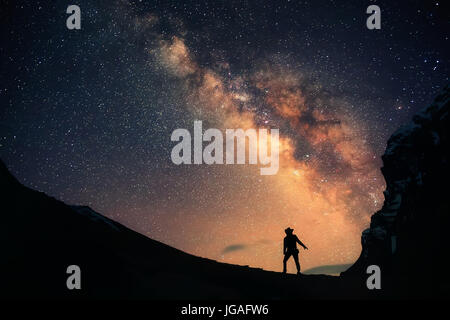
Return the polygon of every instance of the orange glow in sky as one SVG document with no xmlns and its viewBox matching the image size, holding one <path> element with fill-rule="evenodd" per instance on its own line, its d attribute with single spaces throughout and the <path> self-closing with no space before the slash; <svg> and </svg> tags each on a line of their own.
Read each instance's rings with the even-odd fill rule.
<svg viewBox="0 0 450 320">
<path fill-rule="evenodd" d="M 177 207 L 165 208 L 156 203 L 146 209 L 152 212 L 150 219 L 155 231 L 148 233 L 138 225 L 133 227 L 153 238 L 195 255 L 230 263 L 280 271 L 282 264 L 282 243 L 285 228 L 289 225 L 310 250 L 301 252 L 300 259 L 303 270 L 316 266 L 351 263 L 360 255 L 360 233 L 369 226 L 370 216 L 381 206 L 384 183 L 379 169 L 380 163 L 368 145 L 357 117 L 346 110 L 344 101 L 320 95 L 321 85 L 308 83 L 301 70 L 287 70 L 275 64 L 262 63 L 243 75 L 230 76 L 225 79 L 223 74 L 230 75 L 227 63 L 220 63 L 220 71 L 198 66 L 182 38 L 173 36 L 170 40 L 161 38 L 156 49 L 149 50 L 149 54 L 159 60 L 162 69 L 181 83 L 186 111 L 199 120 L 207 120 L 218 128 L 277 128 L 280 124 L 280 169 L 275 176 L 261 176 L 256 165 L 224 165 L 173 167 L 170 173 L 164 172 L 154 179 L 164 181 L 178 175 L 183 177 L 190 172 L 198 177 L 195 181 L 180 178 L 170 197 Z M 316 91 L 318 96 L 309 103 L 306 94 L 314 96 Z M 267 111 L 262 113 L 256 104 L 263 104 Z M 250 86 L 259 92 L 257 100 L 254 91 L 247 90 Z M 300 149 L 302 144 L 307 145 L 309 151 Z M 289 267 L 292 272 L 294 267 L 292 262 Z"/>
</svg>

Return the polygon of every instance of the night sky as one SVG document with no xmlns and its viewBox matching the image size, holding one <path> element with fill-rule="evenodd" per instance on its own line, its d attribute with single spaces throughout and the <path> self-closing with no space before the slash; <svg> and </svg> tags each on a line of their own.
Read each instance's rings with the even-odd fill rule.
<svg viewBox="0 0 450 320">
<path fill-rule="evenodd" d="M 368 225 L 372 214 L 382 206 L 385 183 L 379 169 L 386 142 L 395 129 L 409 121 L 414 113 L 427 106 L 448 81 L 449 66 L 448 17 L 441 1 L 382 2 L 378 1 L 215 1 L 208 2 L 172 1 L 78 1 L 3 1 L 1 6 L 0 157 L 23 184 L 71 204 L 85 205 L 143 234 L 193 254 L 226 262 L 281 270 L 283 230 L 289 225 L 310 250 L 301 253 L 302 268 L 354 262 L 360 252 L 360 234 Z M 185 127 L 192 132 L 194 120 L 203 120 L 203 128 L 280 128 L 280 170 L 276 176 L 260 176 L 258 165 L 174 165 L 169 155 L 175 143 L 170 141 L 172 130 Z M 368 30 L 366 8 L 373 3 L 381 7 L 381 30 Z M 68 30 L 66 9 L 72 3 L 81 7 L 81 30 Z"/>
</svg>

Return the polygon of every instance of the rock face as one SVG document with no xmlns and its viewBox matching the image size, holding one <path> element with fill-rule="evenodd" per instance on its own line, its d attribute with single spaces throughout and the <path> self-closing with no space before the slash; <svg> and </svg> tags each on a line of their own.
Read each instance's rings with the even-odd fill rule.
<svg viewBox="0 0 450 320">
<path fill-rule="evenodd" d="M 382 209 L 372 216 L 370 227 L 362 233 L 362 254 L 354 265 L 343 274 L 343 276 L 365 276 L 367 266 L 373 264 L 379 265 L 386 284 L 395 295 L 422 296 L 438 296 L 450 294 L 450 282 L 445 274 L 450 246 L 448 231 L 450 227 L 450 198 L 448 185 L 450 181 L 449 170 L 449 126 L 450 90 L 448 85 L 429 107 L 413 117 L 413 123 L 397 130 L 389 139 L 383 159 L 382 172 L 386 180 L 385 201 Z"/>
</svg>

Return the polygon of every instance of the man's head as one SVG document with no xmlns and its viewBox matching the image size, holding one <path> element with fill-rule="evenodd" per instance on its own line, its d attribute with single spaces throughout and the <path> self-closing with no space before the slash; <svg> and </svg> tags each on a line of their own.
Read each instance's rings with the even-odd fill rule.
<svg viewBox="0 0 450 320">
<path fill-rule="evenodd" d="M 286 230 L 285 228 L 285 232 L 288 236 L 289 235 L 293 233 L 293 228 L 292 230 L 289 226 Z"/>
</svg>

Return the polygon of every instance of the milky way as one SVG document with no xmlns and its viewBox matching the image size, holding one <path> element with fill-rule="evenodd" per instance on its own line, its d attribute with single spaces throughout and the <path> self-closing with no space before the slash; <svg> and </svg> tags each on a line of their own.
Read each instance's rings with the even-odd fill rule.
<svg viewBox="0 0 450 320">
<path fill-rule="evenodd" d="M 8 45 L 2 49 L 2 99 L 0 156 L 21 182 L 70 203 L 84 204 L 148 236 L 193 254 L 222 261 L 276 270 L 281 269 L 283 229 L 290 225 L 311 250 L 301 253 L 302 268 L 354 262 L 360 252 L 360 234 L 370 223 L 370 216 L 382 206 L 384 181 L 380 171 L 382 153 L 389 134 L 430 100 L 448 80 L 445 24 L 437 2 L 425 7 L 410 7 L 381 3 L 384 24 L 380 31 L 370 31 L 365 28 L 365 8 L 353 4 L 321 3 L 251 4 L 174 3 L 114 1 L 107 5 L 88 1 L 79 1 L 83 16 L 82 31 L 65 30 L 65 9 L 63 5 L 10 3 L 4 28 Z M 280 128 L 280 170 L 275 176 L 260 176 L 258 167 L 247 165 L 175 165 L 170 161 L 171 133 L 176 127 L 192 130 L 194 120 L 202 120 L 204 128 Z M 408 22 L 393 20 L 398 14 L 405 14 Z"/>
</svg>

